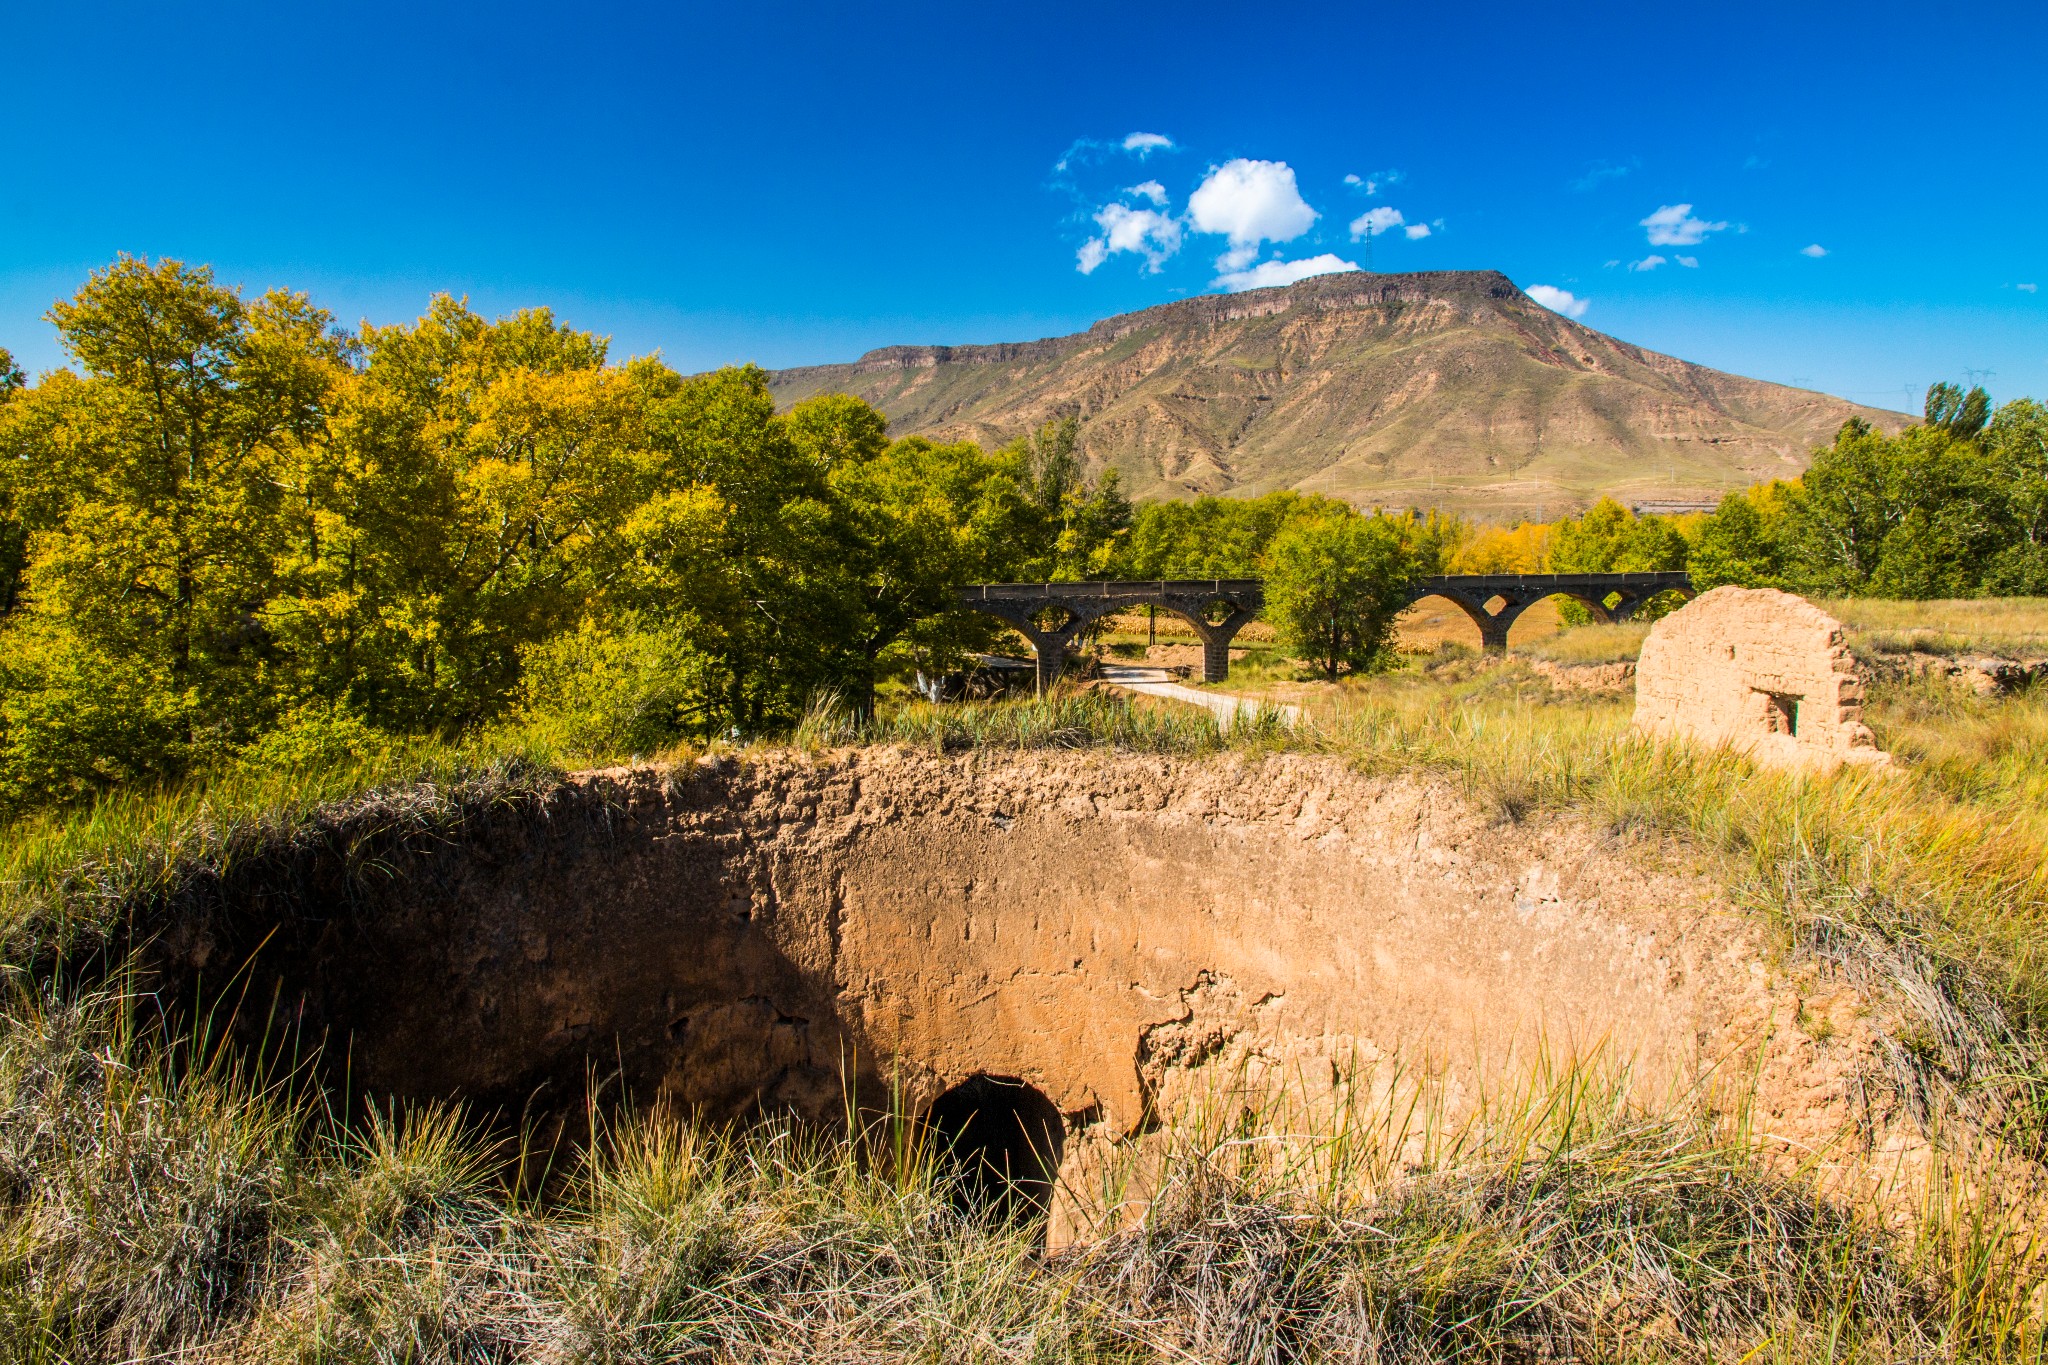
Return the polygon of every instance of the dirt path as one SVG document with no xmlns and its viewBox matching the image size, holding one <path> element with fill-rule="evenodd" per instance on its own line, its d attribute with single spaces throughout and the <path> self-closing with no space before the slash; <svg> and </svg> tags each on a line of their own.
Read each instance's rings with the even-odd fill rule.
<svg viewBox="0 0 2048 1365">
<path fill-rule="evenodd" d="M 1240 714 L 1250 721 L 1265 711 L 1278 713 L 1289 727 L 1298 724 L 1300 707 L 1230 694 L 1200 691 L 1177 683 L 1165 668 L 1134 665 L 1103 664 L 1100 670 L 1101 678 L 1111 685 L 1141 694 L 1166 698 L 1205 707 L 1214 714 L 1220 727 L 1228 728 Z"/>
</svg>

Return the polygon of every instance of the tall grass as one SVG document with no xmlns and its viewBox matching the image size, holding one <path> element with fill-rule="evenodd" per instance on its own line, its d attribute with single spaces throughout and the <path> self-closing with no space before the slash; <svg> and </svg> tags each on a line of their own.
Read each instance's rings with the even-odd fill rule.
<svg viewBox="0 0 2048 1365">
<path fill-rule="evenodd" d="M 1554 1065 L 1450 1124 L 1426 1093 L 1365 1072 L 1314 1115 L 1276 1093 L 1223 1085 L 1196 1094 L 1151 1144 L 1125 1145 L 1104 1175 L 1114 1187 L 1141 1162 L 1149 1196 L 1141 1210 L 1113 1209 L 1049 1255 L 1033 1226 L 992 1224 L 959 1212 L 935 1162 L 888 1139 L 918 1129 L 899 1120 L 836 1136 L 773 1122 L 713 1132 L 649 1111 L 615 1115 L 542 1201 L 519 1194 L 503 1177 L 507 1153 L 484 1145 L 456 1111 L 428 1107 L 341 1127 L 309 1092 L 251 1086 L 225 1058 L 181 1051 L 133 1024 L 135 1001 L 103 996 L 64 1004 L 20 996 L 0 1017 L 0 1360 L 613 1361 L 863 1361 L 2038 1360 L 2041 1261 L 2024 1228 L 2037 1209 L 1994 1199 L 1969 1171 L 1945 1187 L 1939 1212 L 1901 1230 L 1760 1160 L 1743 1127 L 1687 1103 L 1653 1114 L 1630 1107 L 1628 1076 L 1594 1063 Z"/>
<path fill-rule="evenodd" d="M 793 736 L 802 747 L 896 743 L 942 752 L 978 749 L 1066 749 L 1111 748 L 1150 753 L 1202 755 L 1233 748 L 1286 744 L 1289 726 L 1271 709 L 1241 710 L 1228 725 L 1220 726 L 1209 712 L 1182 704 L 1134 700 L 1099 691 L 1058 690 L 1049 698 L 1028 701 L 937 705 L 912 703 L 863 723 L 828 698 L 814 705 Z"/>
<path fill-rule="evenodd" d="M 36 811 L 9 822 L 0 841 L 0 969 L 15 969 L 95 950 L 121 919 L 148 905 L 165 905 L 194 882 L 216 882 L 246 858 L 280 855 L 302 841 L 332 836 L 362 846 L 381 836 L 449 830 L 480 809 L 541 794 L 561 779 L 553 753 L 522 744 L 456 746 L 422 742 L 354 761 L 301 767 L 235 767 L 166 789 L 118 790 L 84 807 Z"/>
<path fill-rule="evenodd" d="M 2044 1152 L 2043 1031 L 2048 1025 L 2048 696 L 1980 700 L 1923 684 L 1877 689 L 1869 715 L 1901 771 L 1817 778 L 1757 771 L 1740 758 L 1633 740 L 1625 699 L 1560 694 L 1512 667 L 1403 675 L 1316 701 L 1302 726 L 1249 719 L 1224 732 L 1201 710 L 1080 692 L 1027 703 L 902 708 L 862 723 L 822 698 L 794 737 L 803 746 L 894 742 L 933 750 L 1114 748 L 1197 757 L 1229 750 L 1316 752 L 1376 775 L 1419 773 L 1447 783 L 1502 822 L 1575 811 L 1612 839 L 1668 843 L 1717 870 L 1734 896 L 1775 927 L 1782 951 L 1857 982 L 1881 1007 L 1878 1089 L 1930 1131 L 1954 1133 L 1905 1232 L 1760 1161 L 1744 1133 L 1695 1108 L 1643 1115 L 1578 1071 L 1494 1103 L 1450 1142 L 1372 1112 L 1309 1120 L 1256 1102 L 1187 1117 L 1143 1179 L 1152 1196 L 1135 1224 L 1107 1204 L 1085 1243 L 1045 1258 L 1029 1236 L 960 1218 L 926 1163 L 885 1160 L 872 1142 L 774 1126 L 714 1134 L 648 1114 L 593 1118 L 599 1138 L 540 1203 L 504 1179 L 513 1154 L 486 1146 L 455 1111 L 425 1109 L 343 1126 L 313 1092 L 261 1083 L 201 1041 L 154 1035 L 146 1000 L 23 987 L 0 1019 L 0 1361 L 103 1359 L 1308 1359 L 2040 1359 L 2044 1286 L 2029 1196 L 1996 1163 Z M 15 822 L 0 854 L 0 941 L 10 968 L 99 947 L 134 908 L 317 839 L 373 857 L 385 837 L 444 837 L 497 803 L 539 800 L 561 779 L 558 754 L 510 742 L 466 749 L 429 746 L 301 771 L 255 770 Z"/>
</svg>

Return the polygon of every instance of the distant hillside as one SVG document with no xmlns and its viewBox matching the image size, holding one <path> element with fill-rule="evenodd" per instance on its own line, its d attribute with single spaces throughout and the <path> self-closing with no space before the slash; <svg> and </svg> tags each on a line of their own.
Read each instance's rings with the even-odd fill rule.
<svg viewBox="0 0 2048 1365">
<path fill-rule="evenodd" d="M 1906 419 L 1829 396 L 1717 372 L 1621 342 L 1543 308 L 1497 271 L 1402 274 L 1349 273 L 1231 296 L 1205 296 L 1107 319 L 1076 335 L 1030 342 L 958 347 L 900 346 L 871 351 L 857 362 L 775 371 L 771 387 L 784 405 L 820 392 L 854 392 L 889 415 L 892 432 L 1002 443 L 1057 415 L 1078 414 L 1089 465 L 1115 464 L 1137 497 L 1297 488 L 1382 506 L 1438 506 L 1498 517 L 1561 514 L 1606 493 L 1626 501 L 1699 501 L 1761 478 L 1796 474 L 1849 415 L 1893 429 Z"/>
</svg>

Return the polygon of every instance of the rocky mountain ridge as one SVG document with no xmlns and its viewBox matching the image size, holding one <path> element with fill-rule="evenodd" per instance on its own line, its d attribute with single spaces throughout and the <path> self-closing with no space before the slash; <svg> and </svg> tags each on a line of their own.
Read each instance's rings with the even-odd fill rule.
<svg viewBox="0 0 2048 1365">
<path fill-rule="evenodd" d="M 1622 342 L 1542 307 L 1498 271 L 1330 275 L 1275 289 L 1191 298 L 1105 319 L 1083 332 L 1043 340 L 983 345 L 880 347 L 849 363 L 773 371 L 770 384 L 780 403 L 835 390 L 861 395 L 891 417 L 891 432 L 1000 444 L 1053 417 L 1077 415 L 1090 467 L 1117 466 L 1138 497 L 1302 489 L 1380 506 L 1437 506 L 1489 516 L 1558 515 L 1605 493 L 1629 501 L 1704 502 L 1760 478 L 1790 475 L 1851 415 L 1893 429 L 1905 418 L 1821 394 L 1726 374 Z"/>
</svg>

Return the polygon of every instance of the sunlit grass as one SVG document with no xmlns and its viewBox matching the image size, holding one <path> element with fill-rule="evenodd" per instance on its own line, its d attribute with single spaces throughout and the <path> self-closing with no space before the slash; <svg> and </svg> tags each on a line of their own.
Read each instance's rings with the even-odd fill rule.
<svg viewBox="0 0 2048 1365">
<path fill-rule="evenodd" d="M 1235 1337 L 1206 1286 L 1248 1276 L 1274 1317 L 1299 1333 L 1384 1332 L 1388 1359 L 1558 1349 L 1692 1359 L 1737 1346 L 1761 1359 L 2034 1359 L 2042 1340 L 2035 1208 L 1970 1162 L 2032 1162 L 2044 1149 L 2042 1038 L 2048 1000 L 2048 695 L 1981 698 L 1929 682 L 1874 687 L 1868 716 L 1897 770 L 1820 778 L 1757 770 L 1739 757 L 1635 740 L 1626 694 L 1558 693 L 1523 667 L 1449 655 L 1425 668 L 1313 692 L 1303 726 L 1251 721 L 1225 732 L 1202 710 L 1069 688 L 1044 701 L 893 708 L 863 724 L 823 697 L 792 738 L 802 748 L 899 743 L 935 753 L 1099 749 L 1202 757 L 1240 751 L 1316 753 L 1372 776 L 1444 782 L 1497 821 L 1575 818 L 1654 857 L 1678 849 L 1774 929 L 1780 952 L 1849 976 L 1889 1010 L 1891 1083 L 1926 1122 L 1953 1128 L 1911 1226 L 1888 1242 L 1875 1210 L 1835 1208 L 1702 1113 L 1640 1114 L 1578 1086 L 1575 1113 L 1603 1116 L 1561 1138 L 1504 1110 L 1423 1166 L 1268 1107 L 1226 1133 L 1195 1115 L 1167 1135 L 1174 1154 L 1137 1226 L 1103 1222 L 1083 1246 L 1042 1261 L 1028 1239 L 961 1223 L 922 1180 L 897 1178 L 860 1143 L 775 1128 L 720 1134 L 630 1114 L 605 1127 L 571 1188 L 543 1207 L 503 1186 L 476 1132 L 451 1112 L 396 1113 L 360 1129 L 238 1075 L 231 1059 L 149 1044 L 95 1005 L 22 995 L 0 1037 L 0 1338 L 0 1361 L 138 1355 L 210 1342 L 195 1358 L 447 1358 L 747 1356 L 860 1349 L 880 1358 L 1097 1359 L 1238 1358 L 1271 1342 Z M 566 754 L 529 735 L 461 747 L 422 743 L 300 769 L 240 767 L 182 787 L 16 820 L 0 853 L 7 962 L 17 968 L 147 930 L 186 883 L 319 840 L 447 835 L 494 804 L 540 801 L 573 767 L 627 756 Z M 1643 1324 L 1690 1313 L 1724 1325 L 1724 1338 L 1656 1338 Z M 1719 1267 L 1696 1283 L 1626 1269 Z"/>
<path fill-rule="evenodd" d="M 1938 1167 L 1916 1219 L 1900 1226 L 1870 1194 L 1827 1190 L 1751 1137 L 1741 1101 L 1719 1110 L 1688 1096 L 1641 1108 L 1626 1073 L 1595 1058 L 1542 1059 L 1524 1081 L 1452 1107 L 1431 1079 L 1356 1068 L 1317 1102 L 1225 1072 L 1172 1108 L 1152 1139 L 1112 1147 L 1086 1187 L 1061 1192 L 1070 1238 L 1048 1254 L 1035 1226 L 984 1223 L 954 1207 L 943 1164 L 902 1107 L 836 1133 L 772 1122 L 712 1131 L 659 1111 L 614 1109 L 541 1198 L 518 1187 L 512 1154 L 457 1111 L 428 1105 L 344 1124 L 304 1086 L 255 1084 L 223 1054 L 194 1054 L 136 1026 L 131 1002 L 111 993 L 65 1002 L 21 994 L 0 1015 L 0 1360 L 637 1360 L 1105 1362 L 1284 1360 L 2032 1360 L 2040 1348 L 2038 1206 L 1978 1154 L 1959 1153 Z"/>
<path fill-rule="evenodd" d="M 1590 624 L 1561 631 L 1553 636 L 1518 646 L 1516 652 L 1565 664 L 1600 664 L 1635 660 L 1651 628 L 1648 623 L 1636 622 Z"/>
<path fill-rule="evenodd" d="M 1913 651 L 1944 653 L 1974 652 L 2036 658 L 2048 653 L 2048 598 L 1989 598 L 1919 601 L 1860 598 L 1818 600 L 1816 604 L 1844 623 L 1853 649 L 1890 653 Z"/>
<path fill-rule="evenodd" d="M 1853 598 L 1816 601 L 1816 605 L 1842 622 L 1852 651 L 1863 657 L 1915 653 L 1949 655 L 1982 654 L 2019 658 L 2038 658 L 2048 654 L 2048 598 L 1994 598 L 1935 601 L 1905 601 Z M 1637 622 L 1584 625 L 1514 646 L 1516 652 L 1569 664 L 1592 664 L 1634 660 L 1651 626 Z"/>
</svg>

